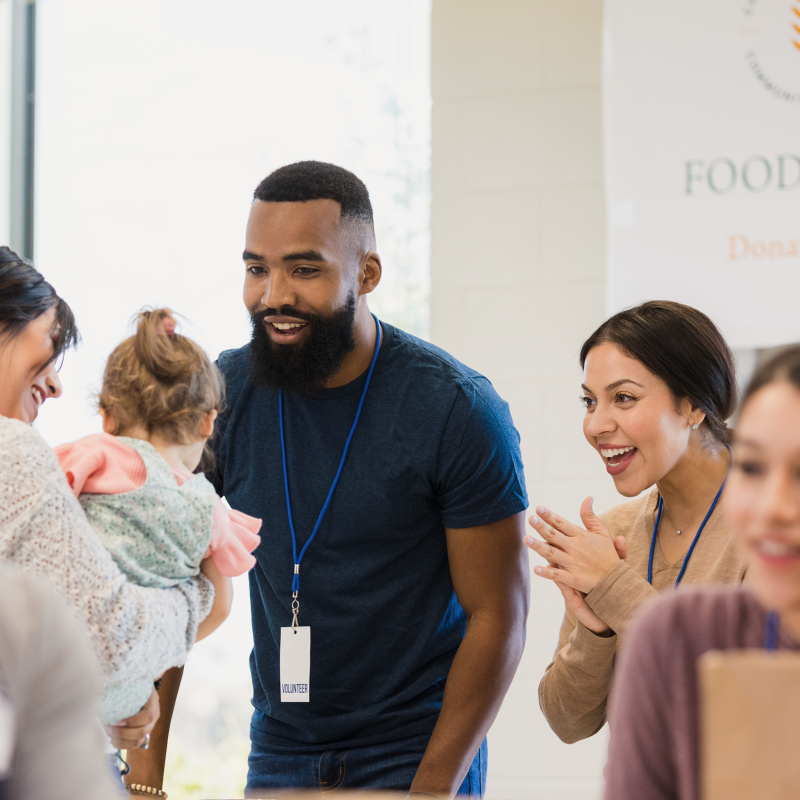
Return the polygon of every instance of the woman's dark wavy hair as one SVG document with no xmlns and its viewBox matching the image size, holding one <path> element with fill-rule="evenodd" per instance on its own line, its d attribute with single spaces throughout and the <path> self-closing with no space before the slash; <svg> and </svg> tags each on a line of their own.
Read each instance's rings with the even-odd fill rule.
<svg viewBox="0 0 800 800">
<path fill-rule="evenodd" d="M 54 346 L 54 360 L 62 355 L 66 349 L 76 346 L 81 341 L 73 313 L 68 304 L 58 296 L 54 289 L 35 268 L 32 264 L 5 246 L 0 246 L 0 339 L 14 339 L 31 322 L 53 307 L 57 312 L 53 328 L 59 332 Z"/>
<path fill-rule="evenodd" d="M 580 355 L 580 363 L 582 368 L 591 349 L 605 342 L 614 344 L 665 382 L 677 401 L 686 397 L 706 414 L 703 427 L 719 442 L 729 442 L 730 434 L 725 421 L 736 411 L 738 394 L 733 355 L 725 339 L 709 317 L 692 307 L 671 301 L 650 301 L 615 314 L 601 325 L 583 344 Z"/>
<path fill-rule="evenodd" d="M 756 392 L 772 383 L 787 382 L 800 391 L 800 345 L 793 345 L 769 359 L 756 369 L 743 395 L 739 413 Z"/>
</svg>

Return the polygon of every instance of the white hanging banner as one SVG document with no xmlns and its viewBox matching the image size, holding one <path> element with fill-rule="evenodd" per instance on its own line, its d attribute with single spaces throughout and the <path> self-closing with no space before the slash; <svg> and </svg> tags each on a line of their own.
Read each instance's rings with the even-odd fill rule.
<svg viewBox="0 0 800 800">
<path fill-rule="evenodd" d="M 653 0 L 604 0 L 604 119 L 609 261 L 607 308 L 609 314 L 648 299 L 669 299 L 693 305 L 708 314 L 718 324 L 734 348 L 766 347 L 800 340 L 800 0 L 672 0 L 667 4 Z"/>
</svg>

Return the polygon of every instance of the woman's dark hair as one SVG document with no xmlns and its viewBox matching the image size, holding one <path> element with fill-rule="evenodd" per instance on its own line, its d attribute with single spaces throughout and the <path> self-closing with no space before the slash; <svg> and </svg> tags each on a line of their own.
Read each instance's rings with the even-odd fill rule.
<svg viewBox="0 0 800 800">
<path fill-rule="evenodd" d="M 737 387 L 733 354 L 719 330 L 705 314 L 689 306 L 669 301 L 650 301 L 616 314 L 603 323 L 583 344 L 580 355 L 580 363 L 582 368 L 591 349 L 606 342 L 614 344 L 665 382 L 676 400 L 687 398 L 705 413 L 704 424 L 717 441 L 728 442 L 729 432 L 725 421 L 735 413 L 737 402 Z"/>
<path fill-rule="evenodd" d="M 78 344 L 80 337 L 72 311 L 66 302 L 59 297 L 53 288 L 32 265 L 9 248 L 0 245 L 0 330 L 0 338 L 14 338 L 31 322 L 53 307 L 57 310 L 53 329 L 58 331 L 58 336 L 54 346 L 54 358 L 59 357 L 65 350 Z"/>
<path fill-rule="evenodd" d="M 796 389 L 800 390 L 800 345 L 794 345 L 780 352 L 758 367 L 755 371 L 743 395 L 740 412 L 756 392 L 769 384 L 781 382 L 787 382 L 793 385 Z"/>
</svg>

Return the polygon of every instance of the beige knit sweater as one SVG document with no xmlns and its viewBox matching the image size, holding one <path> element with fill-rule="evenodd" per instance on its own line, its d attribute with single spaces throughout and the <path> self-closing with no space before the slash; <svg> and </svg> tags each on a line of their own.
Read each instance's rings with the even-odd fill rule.
<svg viewBox="0 0 800 800">
<path fill-rule="evenodd" d="M 198 625 L 208 614 L 214 599 L 214 588 L 202 574 L 171 589 L 142 588 L 126 580 L 88 523 L 53 452 L 37 432 L 20 421 L 0 416 L 0 562 L 8 562 L 20 571 L 47 580 L 83 627 L 92 645 L 107 686 L 143 680 L 153 680 L 170 667 L 183 665 L 195 640 Z M 104 721 L 112 721 L 100 711 Z"/>
<path fill-rule="evenodd" d="M 587 604 L 615 633 L 609 637 L 596 636 L 567 612 L 563 621 L 555 654 L 539 685 L 540 706 L 553 731 L 565 742 L 573 743 L 594 735 L 606 722 L 606 707 L 615 657 L 627 624 L 641 605 L 659 593 L 673 589 L 683 563 L 683 558 L 671 566 L 666 561 L 657 542 L 654 555 L 652 586 L 647 583 L 648 562 L 659 492 L 654 487 L 649 493 L 614 507 L 600 517 L 613 537 L 624 535 L 628 544 L 628 557 L 609 571 L 586 597 Z M 746 563 L 732 538 L 724 510 L 724 497 L 708 521 L 695 547 L 680 585 L 731 583 L 742 582 Z"/>
</svg>

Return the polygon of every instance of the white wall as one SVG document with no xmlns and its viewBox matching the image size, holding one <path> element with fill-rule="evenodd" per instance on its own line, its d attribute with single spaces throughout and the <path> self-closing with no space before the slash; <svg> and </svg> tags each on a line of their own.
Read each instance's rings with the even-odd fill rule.
<svg viewBox="0 0 800 800">
<path fill-rule="evenodd" d="M 9 207 L 10 197 L 11 103 L 11 64 L 12 0 L 0 0 L 0 245 L 8 245 L 10 229 L 10 211 Z"/>
<path fill-rule="evenodd" d="M 602 183 L 600 74 L 601 0 L 433 0 L 431 39 L 432 65 L 432 272 L 431 333 L 433 341 L 489 377 L 510 406 L 521 437 L 531 506 L 543 503 L 578 521 L 578 508 L 585 495 L 595 495 L 600 510 L 621 501 L 599 459 L 582 438 L 578 356 L 581 343 L 603 319 L 605 280 L 605 214 Z M 599 794 L 606 747 L 605 732 L 584 743 L 566 746 L 551 732 L 538 707 L 537 685 L 555 647 L 563 606 L 558 589 L 534 575 L 526 654 L 490 737 L 488 797 L 586 800 Z"/>
<path fill-rule="evenodd" d="M 68 355 L 63 370 L 64 398 L 43 410 L 38 427 L 51 445 L 99 430 L 88 395 L 97 386 L 108 352 L 127 334 L 129 317 L 143 305 L 167 305 L 195 323 L 187 329 L 212 355 L 249 339 L 249 320 L 241 301 L 242 263 L 245 224 L 255 185 L 274 168 L 302 159 L 330 160 L 356 172 L 371 190 L 385 272 L 373 306 L 382 319 L 424 335 L 427 331 L 428 177 L 429 117 L 427 0 L 350 0 L 333 4 L 323 0 L 80 0 L 37 0 L 36 219 L 36 265 L 73 307 L 85 341 L 79 351 Z"/>
</svg>

